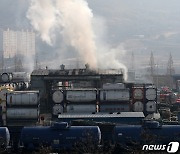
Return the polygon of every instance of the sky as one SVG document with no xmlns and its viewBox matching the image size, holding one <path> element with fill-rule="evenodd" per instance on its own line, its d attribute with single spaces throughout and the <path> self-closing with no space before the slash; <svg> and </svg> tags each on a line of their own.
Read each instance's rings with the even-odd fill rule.
<svg viewBox="0 0 180 154">
<path fill-rule="evenodd" d="M 95 22 L 94 30 L 96 34 L 101 36 L 106 44 L 111 47 L 115 48 L 120 45 L 124 48 L 125 52 L 123 55 L 118 57 L 120 61 L 126 65 L 126 66 L 130 66 L 131 60 L 131 55 L 133 51 L 135 59 L 135 64 L 136 68 L 144 67 L 148 66 L 150 57 L 150 53 L 153 52 L 154 56 L 154 60 L 159 68 L 166 68 L 169 55 L 171 52 L 174 61 L 174 65 L 177 69 L 177 72 L 180 65 L 179 60 L 180 56 L 180 1 L 179 0 L 87 0 L 89 8 L 92 9 L 93 17 L 101 21 L 99 25 Z M 3 29 L 9 28 L 14 29 L 33 29 L 33 28 L 26 16 L 26 14 L 30 4 L 30 0 L 0 0 L 0 28 Z M 50 57 L 48 53 L 54 50 L 59 51 L 59 45 L 50 46 L 43 42 L 37 34 L 36 50 L 39 54 L 39 59 L 47 59 L 56 58 L 58 52 L 52 53 Z M 71 52 L 71 56 L 66 52 L 64 52 L 62 58 L 70 58 L 77 55 L 75 52 Z"/>
</svg>

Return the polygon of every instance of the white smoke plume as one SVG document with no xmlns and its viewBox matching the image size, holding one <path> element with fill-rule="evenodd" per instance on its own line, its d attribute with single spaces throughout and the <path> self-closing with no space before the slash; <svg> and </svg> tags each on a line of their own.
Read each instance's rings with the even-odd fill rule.
<svg viewBox="0 0 180 154">
<path fill-rule="evenodd" d="M 127 72 L 125 66 L 118 61 L 116 52 L 110 52 L 112 51 L 110 47 L 102 45 L 103 40 L 99 40 L 99 38 L 95 35 L 94 26 L 94 19 L 93 14 L 91 10 L 88 6 L 88 3 L 84 0 L 31 0 L 31 4 L 27 13 L 27 18 L 30 20 L 31 24 L 34 28 L 39 34 L 42 40 L 51 45 L 58 43 L 56 39 L 59 35 L 62 37 L 65 44 L 74 48 L 77 52 L 82 61 L 89 64 L 91 68 L 95 69 L 99 67 L 104 68 L 123 68 Z M 100 42 L 101 46 L 97 44 Z M 101 29 L 101 27 L 98 28 Z"/>
<path fill-rule="evenodd" d="M 75 48 L 84 61 L 84 62 L 89 63 L 92 68 L 96 68 L 97 66 L 96 55 L 96 46 L 94 40 L 94 34 L 92 28 L 92 22 L 91 18 L 93 18 L 93 15 L 91 11 L 88 6 L 87 2 L 83 0 L 32 0 L 31 5 L 29 9 L 27 14 L 27 18 L 30 19 L 31 23 L 36 31 L 39 32 L 40 35 L 43 41 L 44 41 L 51 45 L 55 42 L 55 37 L 54 37 L 57 33 L 58 32 L 63 36 L 64 40 L 67 45 L 70 45 Z"/>
</svg>

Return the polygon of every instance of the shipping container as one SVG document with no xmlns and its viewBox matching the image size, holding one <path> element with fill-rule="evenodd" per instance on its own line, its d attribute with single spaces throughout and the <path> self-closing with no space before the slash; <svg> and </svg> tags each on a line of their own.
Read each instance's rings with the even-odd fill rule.
<svg viewBox="0 0 180 154">
<path fill-rule="evenodd" d="M 129 101 L 130 99 L 129 89 L 113 90 L 102 90 L 101 88 L 100 93 L 100 102 L 118 102 Z"/>
<path fill-rule="evenodd" d="M 64 97 L 63 93 L 61 92 L 63 91 L 58 91 L 60 90 L 53 92 L 52 98 L 55 104 L 56 103 L 61 103 L 63 101 Z"/>
<path fill-rule="evenodd" d="M 68 104 L 67 107 L 67 113 L 95 113 L 96 111 L 96 105 L 94 104 Z"/>
<path fill-rule="evenodd" d="M 38 119 L 39 115 L 39 112 L 37 108 L 7 108 L 7 120 L 10 119 L 14 119 L 18 120 L 23 119 Z"/>
<path fill-rule="evenodd" d="M 67 90 L 66 95 L 66 100 L 70 102 L 82 103 L 86 103 L 95 102 L 96 100 L 97 91 L 92 89 L 93 90 L 80 89 L 82 90 Z"/>
<path fill-rule="evenodd" d="M 2 73 L 1 76 L 1 81 L 7 83 L 5 82 L 18 81 L 30 81 L 30 74 L 29 74 L 25 72 L 13 72 L 11 73 Z"/>
<path fill-rule="evenodd" d="M 53 115 L 57 115 L 63 113 L 63 106 L 59 104 L 55 104 L 53 107 Z"/>
<path fill-rule="evenodd" d="M 138 100 L 142 100 L 144 97 L 144 89 L 142 88 L 136 87 L 138 88 L 134 87 L 133 90 L 133 99 Z"/>
<path fill-rule="evenodd" d="M 13 79 L 11 80 L 16 81 L 30 81 L 30 74 L 25 72 L 12 72 L 12 75 Z"/>
<path fill-rule="evenodd" d="M 7 105 L 13 106 L 14 105 L 38 105 L 39 101 L 39 92 L 37 91 L 14 91 L 16 92 L 11 92 L 6 94 L 7 96 L 6 95 L 7 100 L 5 101 L 7 101 Z"/>
<path fill-rule="evenodd" d="M 151 100 L 156 100 L 157 96 L 157 89 L 155 88 L 147 88 L 146 91 L 146 99 L 150 101 Z"/>
<path fill-rule="evenodd" d="M 12 73 L 2 73 L 1 76 L 1 81 L 6 83 L 7 82 L 11 82 L 13 77 Z"/>
<path fill-rule="evenodd" d="M 109 104 L 101 104 L 99 105 L 99 109 L 100 111 L 98 112 L 109 112 L 107 113 L 113 112 L 111 113 L 118 112 L 129 112 L 130 110 L 130 106 L 127 102 L 127 104 L 123 103 L 119 104 L 113 104 L 115 105 Z"/>
<path fill-rule="evenodd" d="M 154 101 L 148 101 L 146 104 L 146 111 L 149 112 L 156 112 L 157 107 L 156 106 L 156 102 Z"/>
<path fill-rule="evenodd" d="M 133 111 L 138 112 L 143 112 L 144 110 L 144 104 L 142 102 L 138 101 L 134 103 L 133 106 Z"/>
<path fill-rule="evenodd" d="M 125 89 L 125 87 L 124 83 L 107 83 L 103 84 L 103 89 L 108 90 L 112 90 Z"/>
</svg>

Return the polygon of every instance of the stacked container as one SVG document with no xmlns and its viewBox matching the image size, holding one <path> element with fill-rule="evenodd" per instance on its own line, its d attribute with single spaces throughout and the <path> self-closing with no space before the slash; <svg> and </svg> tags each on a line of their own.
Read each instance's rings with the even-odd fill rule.
<svg viewBox="0 0 180 154">
<path fill-rule="evenodd" d="M 145 104 L 145 111 L 148 115 L 148 113 L 153 113 L 157 111 L 157 88 L 156 88 L 152 86 L 147 86 L 149 87 L 145 87 L 145 99 L 146 97 Z"/>
<path fill-rule="evenodd" d="M 143 112 L 144 110 L 144 87 L 142 86 L 134 86 L 132 89 L 132 110 L 135 112 Z"/>
<path fill-rule="evenodd" d="M 56 90 L 54 91 L 53 92 L 52 97 L 53 103 L 53 107 L 52 108 L 53 112 L 52 110 L 53 115 L 58 116 L 56 115 L 60 114 L 64 112 L 64 106 L 63 108 L 64 104 L 64 94 L 62 90 Z"/>
<path fill-rule="evenodd" d="M 124 84 L 122 83 L 107 83 L 103 85 L 103 89 L 100 89 L 99 92 L 99 111 L 102 112 L 106 112 L 110 113 L 117 112 L 126 112 L 130 111 L 130 107 L 129 102 L 130 100 L 129 89 L 125 88 Z"/>
<path fill-rule="evenodd" d="M 67 113 L 95 113 L 97 110 L 97 104 L 96 106 L 97 98 L 97 90 L 95 89 L 68 89 L 70 90 L 66 90 L 66 109 Z"/>
<path fill-rule="evenodd" d="M 11 87 L 7 86 L 5 87 L 0 87 L 0 101 L 2 113 L 1 112 L 2 117 L 3 125 L 6 125 L 6 93 L 12 92 L 13 90 Z"/>
<path fill-rule="evenodd" d="M 15 92 L 10 92 L 6 94 L 6 117 L 8 125 L 10 125 L 16 123 L 16 125 L 20 125 L 25 122 L 26 123 L 30 123 L 37 122 L 39 117 L 39 91 L 13 91 Z"/>
</svg>

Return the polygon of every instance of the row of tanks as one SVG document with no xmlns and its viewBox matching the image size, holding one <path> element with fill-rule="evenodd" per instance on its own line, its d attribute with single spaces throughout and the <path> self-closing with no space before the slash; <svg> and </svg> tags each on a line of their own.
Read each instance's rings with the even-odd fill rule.
<svg viewBox="0 0 180 154">
<path fill-rule="evenodd" d="M 57 89 L 52 91 L 51 99 L 54 104 L 53 109 L 53 114 L 55 115 L 63 113 L 90 113 L 101 112 L 105 113 L 122 112 L 132 112 L 130 111 L 138 112 L 142 112 L 153 113 L 157 111 L 156 104 L 157 106 L 157 89 L 153 86 L 135 86 L 131 88 L 127 88 L 125 84 L 123 83 L 106 83 L 108 84 L 104 84 L 102 88 L 96 89 L 98 88 L 90 89 L 77 89 L 73 88 L 63 89 Z"/>
<path fill-rule="evenodd" d="M 111 129 L 107 132 L 108 124 L 106 130 L 101 128 L 103 127 L 97 125 L 101 124 L 96 124 L 97 126 L 86 126 L 88 125 L 80 126 L 73 126 L 67 125 L 69 124 L 65 122 L 59 123 L 55 122 L 50 126 L 39 126 L 23 127 L 20 134 L 18 147 L 17 148 L 19 153 L 21 152 L 34 151 L 38 151 L 42 148 L 50 148 L 50 152 L 68 151 L 89 152 L 96 152 L 100 150 L 107 150 L 107 144 L 103 144 L 109 142 L 109 147 L 112 151 L 121 152 L 124 150 L 132 149 L 141 150 L 144 144 L 159 145 L 167 145 L 171 142 L 180 142 L 179 132 L 180 132 L 180 125 L 161 125 L 155 121 L 145 121 L 140 125 L 111 125 Z M 12 147 L 10 143 L 10 133 L 7 127 L 1 127 L 0 130 L 1 140 L 1 144 L 4 149 L 13 151 Z"/>
</svg>

